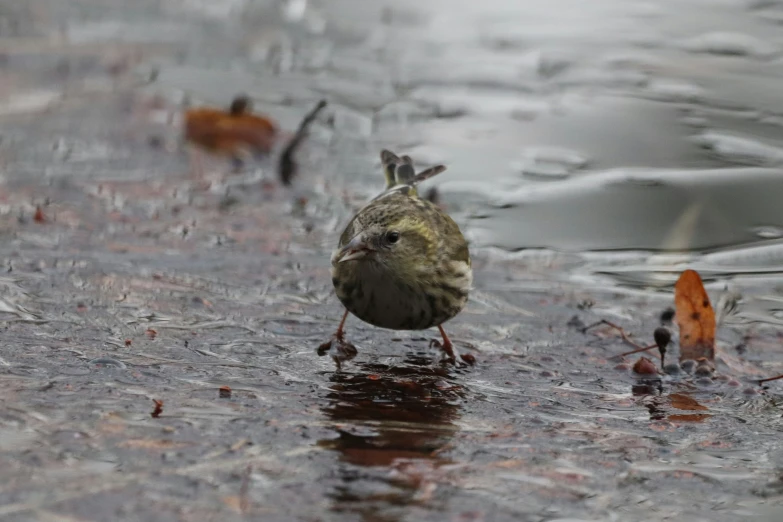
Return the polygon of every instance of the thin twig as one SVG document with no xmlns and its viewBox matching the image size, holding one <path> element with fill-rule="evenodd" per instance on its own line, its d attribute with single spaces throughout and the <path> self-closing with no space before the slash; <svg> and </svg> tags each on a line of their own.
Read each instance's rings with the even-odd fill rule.
<svg viewBox="0 0 783 522">
<path fill-rule="evenodd" d="M 783 374 L 777 376 L 763 379 L 761 379 L 757 382 L 760 384 L 764 384 L 763 383 L 772 381 L 780 379 L 783 379 Z"/>
<path fill-rule="evenodd" d="M 631 351 L 620 354 L 615 357 L 623 357 L 634 354 L 647 351 L 658 347 L 657 343 L 652 345 L 635 349 Z M 660 354 L 655 354 L 659 357 L 660 357 Z"/>
<path fill-rule="evenodd" d="M 642 346 L 638 344 L 629 338 L 624 331 L 623 328 L 607 320 L 603 319 L 602 320 L 582 328 L 582 333 L 587 333 L 587 330 L 591 329 L 597 326 L 603 325 L 608 326 L 618 331 L 623 341 L 631 346 L 635 348 L 639 351 L 644 351 L 651 348 L 657 346 L 655 345 L 648 348 Z"/>
</svg>

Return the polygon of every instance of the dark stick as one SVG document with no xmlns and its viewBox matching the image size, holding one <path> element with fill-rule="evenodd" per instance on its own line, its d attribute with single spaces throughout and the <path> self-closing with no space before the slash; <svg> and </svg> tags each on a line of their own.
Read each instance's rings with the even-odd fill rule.
<svg viewBox="0 0 783 522">
<path fill-rule="evenodd" d="M 671 341 L 671 333 L 665 326 L 661 326 L 656 328 L 654 332 L 654 339 L 657 347 L 658 347 L 661 360 L 661 367 L 664 371 L 665 360 L 665 356 L 667 351 L 667 347 Z"/>
<path fill-rule="evenodd" d="M 759 384 L 763 384 L 763 383 L 780 379 L 783 379 L 783 374 L 779 375 L 774 377 L 762 379 L 758 381 Z"/>
<path fill-rule="evenodd" d="M 281 181 L 283 185 L 290 186 L 293 178 L 296 174 L 298 169 L 294 157 L 296 150 L 305 137 L 309 126 L 315 119 L 318 114 L 327 104 L 326 100 L 321 100 L 304 118 L 300 124 L 295 134 L 288 143 L 281 156 L 279 162 L 279 173 Z"/>
</svg>

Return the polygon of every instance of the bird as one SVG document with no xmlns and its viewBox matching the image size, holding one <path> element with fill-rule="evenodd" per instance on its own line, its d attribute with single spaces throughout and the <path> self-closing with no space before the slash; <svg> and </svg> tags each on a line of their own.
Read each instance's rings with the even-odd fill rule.
<svg viewBox="0 0 783 522">
<path fill-rule="evenodd" d="M 395 330 L 422 330 L 437 326 L 443 342 L 433 341 L 431 345 L 439 345 L 449 362 L 457 363 L 453 345 L 442 325 L 458 315 L 466 306 L 472 285 L 472 268 L 468 244 L 455 221 L 432 202 L 418 196 L 416 185 L 446 170 L 446 166 L 438 165 L 417 174 L 410 156 L 400 156 L 384 148 L 380 154 L 386 181 L 386 189 L 361 209 L 347 224 L 331 257 L 332 281 L 336 295 L 346 309 L 336 331 L 329 340 L 318 347 L 318 355 L 331 354 L 339 370 L 343 361 L 353 358 L 357 352 L 356 347 L 345 341 L 344 327 L 349 313 L 374 326 Z M 463 361 L 473 363 L 474 359 L 470 354 L 461 356 Z"/>
<path fill-rule="evenodd" d="M 277 124 L 269 118 L 252 114 L 252 101 L 247 95 L 239 94 L 234 97 L 227 110 L 204 107 L 186 110 L 184 117 L 184 140 L 199 149 L 216 156 L 230 157 L 236 170 L 240 169 L 244 160 L 253 157 L 264 157 L 272 151 L 279 136 L 279 130 Z M 194 172 L 199 178 L 203 176 L 200 157 L 196 156 Z"/>
</svg>

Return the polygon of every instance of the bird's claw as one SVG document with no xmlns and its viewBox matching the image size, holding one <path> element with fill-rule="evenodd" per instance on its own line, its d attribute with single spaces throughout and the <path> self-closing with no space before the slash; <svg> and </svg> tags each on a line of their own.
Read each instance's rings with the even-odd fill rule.
<svg viewBox="0 0 783 522">
<path fill-rule="evenodd" d="M 330 355 L 334 361 L 338 370 L 341 370 L 341 363 L 352 359 L 356 356 L 358 352 L 355 346 L 344 339 L 344 335 L 341 333 L 336 333 L 327 341 L 323 343 L 316 349 L 319 356 Z"/>
<path fill-rule="evenodd" d="M 461 361 L 458 361 L 452 344 L 451 343 L 445 344 L 435 338 L 430 341 L 430 348 L 437 347 L 441 349 L 445 356 L 445 360 L 450 363 L 456 365 L 454 366 L 462 365 L 463 361 L 467 365 L 474 365 L 476 361 L 474 356 L 470 354 L 459 354 Z"/>
</svg>

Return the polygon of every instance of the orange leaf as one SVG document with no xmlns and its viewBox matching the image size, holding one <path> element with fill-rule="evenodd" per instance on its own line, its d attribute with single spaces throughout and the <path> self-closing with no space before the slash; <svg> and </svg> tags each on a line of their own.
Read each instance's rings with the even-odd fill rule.
<svg viewBox="0 0 783 522">
<path fill-rule="evenodd" d="M 708 411 L 707 407 L 702 405 L 688 395 L 676 393 L 669 394 L 669 397 L 673 408 L 690 411 Z"/>
<path fill-rule="evenodd" d="M 706 358 L 713 362 L 715 355 L 715 314 L 698 272 L 689 269 L 683 272 L 675 286 L 675 305 L 676 313 L 675 318 L 680 330 L 680 360 Z"/>
</svg>

